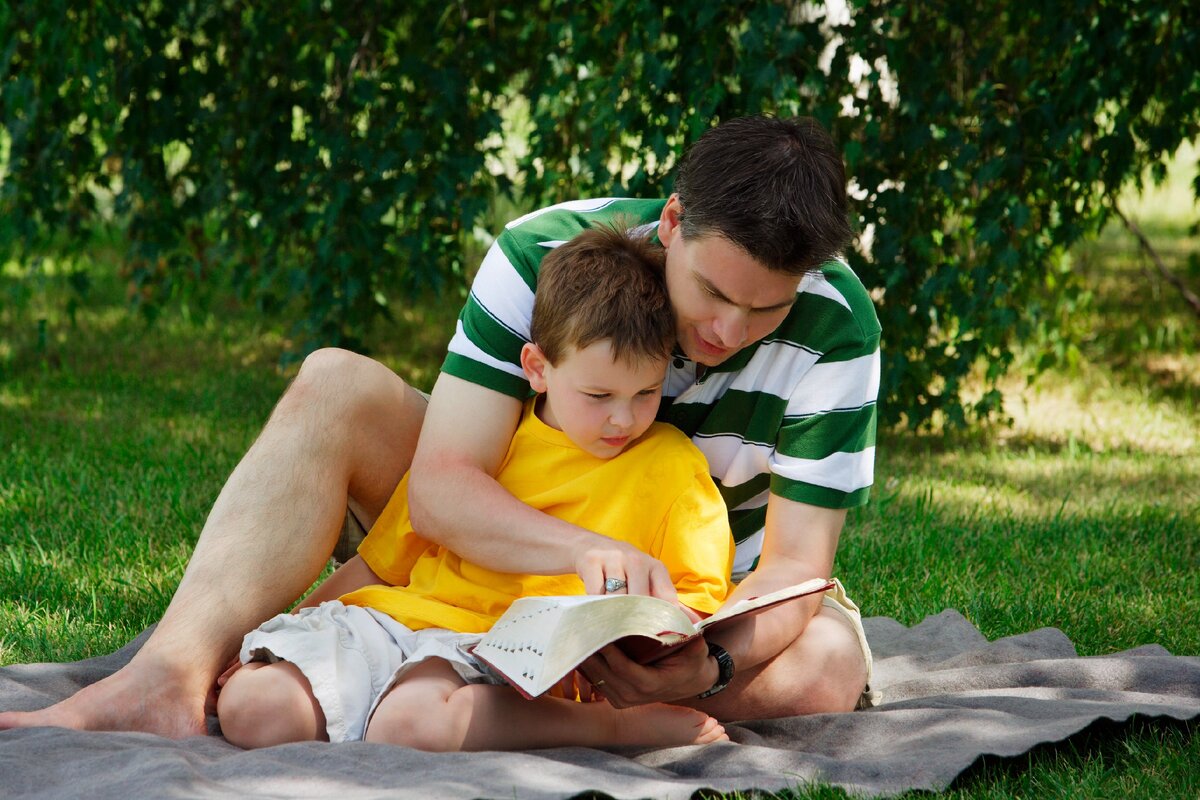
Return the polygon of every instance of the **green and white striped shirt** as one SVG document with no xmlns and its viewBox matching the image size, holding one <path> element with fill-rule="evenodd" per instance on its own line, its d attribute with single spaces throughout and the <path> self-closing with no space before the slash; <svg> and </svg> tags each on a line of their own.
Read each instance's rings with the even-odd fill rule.
<svg viewBox="0 0 1200 800">
<path fill-rule="evenodd" d="M 769 493 L 821 507 L 846 508 L 866 503 L 872 481 L 880 366 L 880 327 L 871 301 L 862 283 L 844 263 L 832 260 L 800 281 L 796 302 L 777 330 L 697 377 L 697 365 L 677 352 L 669 368 L 659 417 L 683 430 L 706 456 L 713 477 L 726 502 L 737 547 L 734 574 L 752 569 L 760 552 Z M 528 337 L 539 265 L 543 255 L 593 224 L 621 220 L 636 226 L 656 223 L 666 200 L 610 199 L 571 201 L 537 211 L 511 222 L 489 250 L 473 284 L 442 369 L 452 375 L 524 400 L 531 392 L 520 367 L 519 354 Z"/>
</svg>

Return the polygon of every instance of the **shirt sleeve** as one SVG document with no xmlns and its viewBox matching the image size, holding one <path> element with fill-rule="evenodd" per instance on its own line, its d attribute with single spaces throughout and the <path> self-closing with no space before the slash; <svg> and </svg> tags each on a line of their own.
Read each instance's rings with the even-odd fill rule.
<svg viewBox="0 0 1200 800">
<path fill-rule="evenodd" d="M 520 351 L 528 340 L 536 282 L 536 265 L 530 262 L 528 245 L 507 228 L 490 247 L 473 282 L 467 301 L 460 313 L 442 370 L 446 373 L 519 399 L 529 397 L 530 388 L 520 366 Z M 535 250 L 538 262 L 543 253 Z"/>
<path fill-rule="evenodd" d="M 672 505 L 663 526 L 660 546 L 652 553 L 664 563 L 671 575 L 681 603 L 699 612 L 711 615 L 725 602 L 731 588 L 730 576 L 734 554 L 734 545 L 725 504 L 708 471 L 702 455 L 696 452 L 698 463 L 691 479 Z"/>
<path fill-rule="evenodd" d="M 880 378 L 879 326 L 864 290 L 861 298 L 868 306 L 838 320 L 839 336 L 792 388 L 774 451 L 769 460 L 771 493 L 793 500 L 827 508 L 847 508 L 866 504 L 873 479 L 878 397 Z"/>
</svg>

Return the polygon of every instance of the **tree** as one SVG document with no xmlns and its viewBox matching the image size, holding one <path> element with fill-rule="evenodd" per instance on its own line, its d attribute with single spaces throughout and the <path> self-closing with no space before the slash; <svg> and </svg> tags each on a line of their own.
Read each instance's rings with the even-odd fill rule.
<svg viewBox="0 0 1200 800">
<path fill-rule="evenodd" d="M 354 345 L 363 325 L 399 291 L 462 284 L 464 240 L 495 197 L 517 197 L 523 207 L 587 194 L 664 194 L 681 147 L 717 120 L 748 113 L 809 114 L 823 121 L 844 146 L 862 238 L 847 258 L 873 292 L 884 329 L 883 418 L 920 426 L 941 411 L 952 424 L 999 408 L 995 383 L 1013 364 L 1013 346 L 1039 328 L 1054 330 L 1057 305 L 1070 293 L 1060 267 L 1062 252 L 1105 221 L 1116 190 L 1196 136 L 1200 117 L 1200 28 L 1193 5 L 1168 2 L 862 2 L 847 8 L 774 0 L 661 4 L 624 0 L 566 3 L 544 0 L 520 10 L 469 3 L 306 2 L 266 8 L 229 0 L 208 4 L 94 2 L 83 8 L 59 0 L 0 8 L 0 123 L 9 140 L 7 172 L 0 187 L 0 252 L 81 245 L 98 216 L 97 189 L 112 193 L 115 217 L 127 226 L 136 296 L 150 308 L 174 287 L 227 267 L 241 291 L 268 307 L 300 299 L 306 309 L 302 351 L 324 344 Z M 982 359 L 989 390 L 972 404 L 962 398 L 963 380 Z M 527 109 L 526 152 L 511 149 L 513 108 Z"/>
</svg>

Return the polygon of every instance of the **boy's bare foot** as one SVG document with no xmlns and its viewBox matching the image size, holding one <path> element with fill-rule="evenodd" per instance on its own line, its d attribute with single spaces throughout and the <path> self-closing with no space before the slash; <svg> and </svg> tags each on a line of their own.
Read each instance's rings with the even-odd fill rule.
<svg viewBox="0 0 1200 800">
<path fill-rule="evenodd" d="M 206 733 L 204 708 L 206 691 L 195 692 L 184 688 L 188 685 L 175 670 L 151 663 L 135 661 L 103 680 L 85 687 L 69 698 L 47 708 L 29 712 L 0 712 L 0 729 L 49 726 L 87 730 L 142 731 L 177 739 Z"/>
<path fill-rule="evenodd" d="M 644 746 L 678 746 L 692 744 L 703 744 L 730 740 L 724 728 L 716 719 L 701 711 L 679 706 L 664 704 L 650 704 L 615 710 L 613 744 Z"/>
</svg>

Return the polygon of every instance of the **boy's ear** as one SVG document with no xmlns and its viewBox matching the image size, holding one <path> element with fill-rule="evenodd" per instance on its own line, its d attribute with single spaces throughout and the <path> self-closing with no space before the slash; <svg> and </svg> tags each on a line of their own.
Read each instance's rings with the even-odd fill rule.
<svg viewBox="0 0 1200 800">
<path fill-rule="evenodd" d="M 540 347 L 532 343 L 526 343 L 521 350 L 520 360 L 523 371 L 533 390 L 537 393 L 544 393 L 547 388 L 545 377 L 545 370 L 549 362 Z"/>
</svg>

